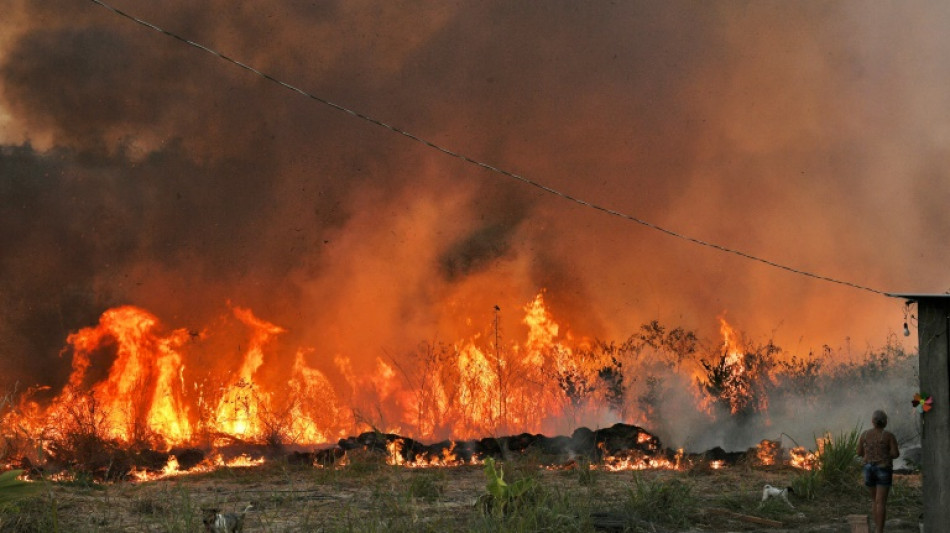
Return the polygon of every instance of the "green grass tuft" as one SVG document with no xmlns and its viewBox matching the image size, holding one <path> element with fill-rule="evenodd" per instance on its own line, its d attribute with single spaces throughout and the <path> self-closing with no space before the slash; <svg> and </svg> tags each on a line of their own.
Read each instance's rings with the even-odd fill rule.
<svg viewBox="0 0 950 533">
<path fill-rule="evenodd" d="M 625 506 L 627 511 L 640 519 L 676 527 L 685 528 L 691 525 L 691 516 L 695 512 L 697 501 L 692 491 L 693 485 L 679 478 L 674 478 L 666 480 L 658 478 L 648 479 L 638 474 L 634 478 L 634 486 L 628 489 L 628 498 Z"/>
<path fill-rule="evenodd" d="M 855 481 L 860 477 L 860 465 L 857 459 L 857 446 L 860 435 L 860 429 L 856 428 L 833 437 L 829 435 L 815 440 L 818 448 L 816 467 L 809 471 L 804 471 L 792 480 L 792 486 L 798 496 L 811 500 L 829 493 L 844 490 L 854 490 L 857 485 Z"/>
<path fill-rule="evenodd" d="M 409 482 L 408 495 L 411 498 L 417 498 L 429 502 L 435 501 L 441 497 L 444 491 L 443 484 L 445 476 L 441 471 L 435 471 L 431 472 L 426 471 L 416 473 Z"/>
</svg>

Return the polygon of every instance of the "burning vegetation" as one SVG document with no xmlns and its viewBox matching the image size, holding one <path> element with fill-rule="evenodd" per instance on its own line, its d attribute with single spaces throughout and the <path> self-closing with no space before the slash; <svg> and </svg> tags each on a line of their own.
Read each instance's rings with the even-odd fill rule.
<svg viewBox="0 0 950 533">
<path fill-rule="evenodd" d="M 649 322 L 622 342 L 591 340 L 563 332 L 545 305 L 543 292 L 524 306 L 525 341 L 503 342 L 496 321 L 486 334 L 451 344 L 427 342 L 402 357 L 378 358 L 371 373 L 359 373 L 344 353 L 318 362 L 318 348 L 288 347 L 278 342 L 286 329 L 255 315 L 252 310 L 232 305 L 225 316 L 201 329 L 169 329 L 148 311 L 130 305 L 106 310 L 96 324 L 70 334 L 61 357 L 70 359 L 72 372 L 60 391 L 44 385 L 4 397 L 0 405 L 0 464 L 50 472 L 83 470 L 103 479 L 143 479 L 230 464 L 253 464 L 267 453 L 293 451 L 290 460 L 328 466 L 344 466 L 352 453 L 377 453 L 391 464 L 424 467 L 481 463 L 485 458 L 537 453 L 554 467 L 567 468 L 581 461 L 608 469 L 677 468 L 686 462 L 706 461 L 715 469 L 748 455 L 727 453 L 722 446 L 741 450 L 754 432 L 784 433 L 789 412 L 818 412 L 826 401 L 843 402 L 863 386 L 909 373 L 915 360 L 890 342 L 883 351 L 869 351 L 862 362 L 841 362 L 830 349 L 803 358 L 786 353 L 770 342 L 760 346 L 746 341 L 722 318 L 722 341 L 707 347 L 689 330 Z M 813 466 L 815 453 L 797 445 L 784 450 L 781 439 L 762 441 L 749 452 L 760 465 L 788 462 L 803 469 Z M 680 448 L 717 444 L 706 452 L 689 454 L 663 446 L 660 438 Z"/>
</svg>

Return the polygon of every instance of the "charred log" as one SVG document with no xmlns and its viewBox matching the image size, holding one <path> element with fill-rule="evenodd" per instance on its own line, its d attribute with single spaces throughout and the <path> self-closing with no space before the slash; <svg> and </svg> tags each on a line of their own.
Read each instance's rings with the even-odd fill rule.
<svg viewBox="0 0 950 533">
<path fill-rule="evenodd" d="M 344 455 L 344 449 L 338 447 L 333 448 L 329 448 L 317 451 L 313 453 L 314 458 L 312 464 L 319 466 L 328 467 L 335 465 Z"/>
<path fill-rule="evenodd" d="M 205 460 L 206 456 L 205 452 L 196 448 L 188 448 L 183 450 L 175 451 L 173 450 L 172 454 L 176 457 L 179 465 L 179 469 L 185 471 L 190 470 Z"/>
<path fill-rule="evenodd" d="M 314 452 L 310 452 L 292 451 L 286 458 L 288 465 L 313 465 L 317 464 L 317 454 Z"/>
<path fill-rule="evenodd" d="M 138 452 L 131 458 L 133 466 L 150 471 L 159 471 L 163 469 L 169 460 L 169 453 L 146 449 Z"/>
<path fill-rule="evenodd" d="M 578 456 L 594 461 L 609 457 L 644 458 L 661 458 L 672 459 L 674 452 L 663 448 L 660 439 L 648 431 L 636 425 L 619 423 L 610 427 L 593 430 L 581 427 L 575 430 L 570 437 L 524 433 L 515 435 L 464 441 L 447 440 L 427 445 L 412 439 L 389 433 L 366 432 L 354 437 L 340 439 L 336 448 L 318 451 L 316 462 L 327 465 L 344 453 L 356 450 L 389 455 L 395 463 L 415 463 L 422 462 L 433 464 L 452 458 L 450 462 L 465 463 L 488 458 L 503 459 L 533 453 L 552 463 L 562 463 Z"/>
</svg>

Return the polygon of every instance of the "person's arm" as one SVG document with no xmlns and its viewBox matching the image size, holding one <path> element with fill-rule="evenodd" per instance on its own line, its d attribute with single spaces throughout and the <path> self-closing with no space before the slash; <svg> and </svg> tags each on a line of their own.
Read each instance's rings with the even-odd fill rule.
<svg viewBox="0 0 950 533">
<path fill-rule="evenodd" d="M 891 433 L 888 435 L 890 436 L 889 440 L 890 456 L 893 459 L 898 458 L 900 455 L 898 444 L 894 435 Z"/>
<path fill-rule="evenodd" d="M 865 454 L 865 434 L 861 433 L 863 434 L 859 437 L 859 439 L 857 447 L 857 455 L 863 458 Z"/>
</svg>

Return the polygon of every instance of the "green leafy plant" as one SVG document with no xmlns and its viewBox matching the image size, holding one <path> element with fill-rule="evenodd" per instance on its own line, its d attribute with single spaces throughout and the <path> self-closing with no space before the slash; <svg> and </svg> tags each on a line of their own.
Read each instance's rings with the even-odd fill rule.
<svg viewBox="0 0 950 533">
<path fill-rule="evenodd" d="M 538 482 L 532 478 L 522 478 L 509 483 L 504 480 L 503 467 L 497 467 L 493 458 L 487 458 L 484 470 L 487 478 L 486 489 L 488 493 L 479 498 L 484 510 L 497 516 L 501 516 L 521 506 L 535 495 L 538 489 Z"/>
</svg>

